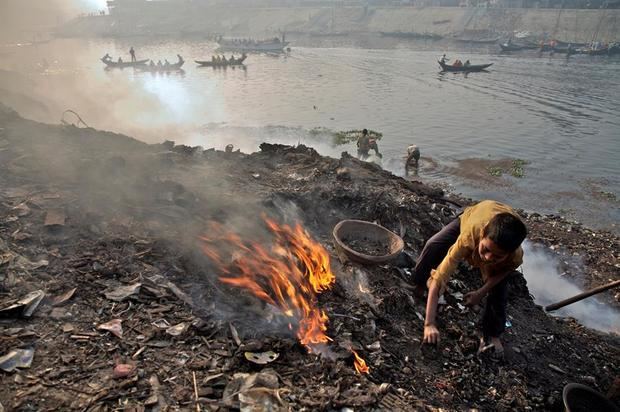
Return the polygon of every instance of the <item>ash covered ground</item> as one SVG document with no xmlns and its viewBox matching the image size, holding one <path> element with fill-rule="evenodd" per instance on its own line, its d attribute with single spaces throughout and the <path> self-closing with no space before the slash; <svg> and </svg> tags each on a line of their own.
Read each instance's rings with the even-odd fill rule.
<svg viewBox="0 0 620 412">
<path fill-rule="evenodd" d="M 126 136 L 73 126 L 39 124 L 3 107 L 0 120 L 0 357 L 16 349 L 22 358 L 11 372 L 0 371 L 0 403 L 7 410 L 236 410 L 339 410 L 347 406 L 356 410 L 561 410 L 561 390 L 567 382 L 580 382 L 607 393 L 619 375 L 620 337 L 591 330 L 570 319 L 552 318 L 533 302 L 523 277 L 512 280 L 508 311 L 511 325 L 505 334 L 506 357 L 500 360 L 478 353 L 477 311 L 463 307 L 461 295 L 481 284 L 477 273 L 462 266 L 451 283 L 438 317 L 442 339 L 438 347 L 421 346 L 425 302 L 412 294 L 408 270 L 427 239 L 455 216 L 459 208 L 439 190 L 403 179 L 344 154 L 340 159 L 321 157 L 312 148 L 265 145 L 251 155 L 165 144 L 147 145 Z M 310 355 L 274 308 L 243 291 L 223 284 L 200 248 L 199 236 L 206 234 L 212 220 L 232 229 L 242 237 L 260 240 L 264 233 L 262 213 L 284 223 L 300 222 L 330 253 L 336 285 L 318 296 L 318 305 L 328 316 L 329 356 Z M 583 252 L 579 274 L 575 265 L 566 265 L 566 272 L 587 286 L 618 279 L 618 237 L 551 216 L 523 215 L 531 230 L 530 240 L 553 247 L 560 259 Z M 374 221 L 404 237 L 406 257 L 386 265 L 367 267 L 339 260 L 330 237 L 335 223 L 350 218 Z M 247 360 L 245 352 L 277 352 L 277 358 L 262 366 Z M 349 348 L 355 349 L 371 368 L 369 374 L 357 374 Z M 608 292 L 603 299 L 617 306 L 618 297 Z"/>
</svg>

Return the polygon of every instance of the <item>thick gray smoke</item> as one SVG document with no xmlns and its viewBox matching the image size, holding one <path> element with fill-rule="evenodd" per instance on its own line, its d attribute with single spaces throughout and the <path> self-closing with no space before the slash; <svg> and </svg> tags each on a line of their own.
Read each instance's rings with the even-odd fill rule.
<svg viewBox="0 0 620 412">
<path fill-rule="evenodd" d="M 523 246 L 524 254 L 523 272 L 530 292 L 534 297 L 536 302 L 541 305 L 547 305 L 581 293 L 581 289 L 569 280 L 562 276 L 559 269 L 560 263 L 556 257 L 545 251 L 543 247 L 526 241 Z M 574 318 L 584 325 L 588 327 L 606 332 L 620 333 L 620 312 L 599 301 L 594 296 L 567 306 L 553 313 L 554 315 Z"/>
</svg>

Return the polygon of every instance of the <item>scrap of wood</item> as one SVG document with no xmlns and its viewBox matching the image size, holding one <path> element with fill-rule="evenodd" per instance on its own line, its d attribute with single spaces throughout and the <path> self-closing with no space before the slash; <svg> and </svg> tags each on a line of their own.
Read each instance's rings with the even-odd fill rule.
<svg viewBox="0 0 620 412">
<path fill-rule="evenodd" d="M 47 211 L 45 218 L 44 226 L 48 227 L 55 226 L 65 226 L 66 215 L 62 209 L 51 209 Z"/>
</svg>

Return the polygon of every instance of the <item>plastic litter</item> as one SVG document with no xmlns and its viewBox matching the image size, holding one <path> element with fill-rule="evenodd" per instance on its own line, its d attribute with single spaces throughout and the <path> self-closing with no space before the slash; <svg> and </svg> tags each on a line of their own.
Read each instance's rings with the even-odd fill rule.
<svg viewBox="0 0 620 412">
<path fill-rule="evenodd" d="M 7 354 L 0 358 L 0 368 L 6 372 L 11 372 L 18 368 L 29 368 L 33 360 L 34 352 L 34 348 L 28 348 L 26 349 L 16 349 L 12 350 Z"/>
<path fill-rule="evenodd" d="M 252 352 L 246 351 L 244 354 L 246 359 L 254 363 L 263 365 L 272 362 L 278 358 L 279 354 L 272 351 L 262 352 L 256 353 L 258 352 Z"/>
</svg>

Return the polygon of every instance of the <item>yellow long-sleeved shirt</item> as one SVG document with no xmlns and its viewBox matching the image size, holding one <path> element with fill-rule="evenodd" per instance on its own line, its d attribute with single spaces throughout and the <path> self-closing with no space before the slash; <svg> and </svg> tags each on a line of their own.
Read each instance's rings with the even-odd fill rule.
<svg viewBox="0 0 620 412">
<path fill-rule="evenodd" d="M 511 207 L 492 200 L 486 200 L 467 208 L 460 217 L 460 233 L 456 241 L 449 250 L 446 256 L 437 268 L 431 271 L 431 275 L 428 285 L 432 281 L 438 282 L 442 291 L 456 269 L 459 262 L 466 260 L 471 265 L 480 269 L 484 280 L 491 276 L 499 275 L 515 269 L 522 264 L 523 251 L 520 247 L 504 260 L 496 264 L 489 264 L 484 262 L 478 253 L 479 243 L 483 237 L 483 230 L 490 220 L 499 213 L 509 213 L 517 217 L 520 217 Z"/>
</svg>

